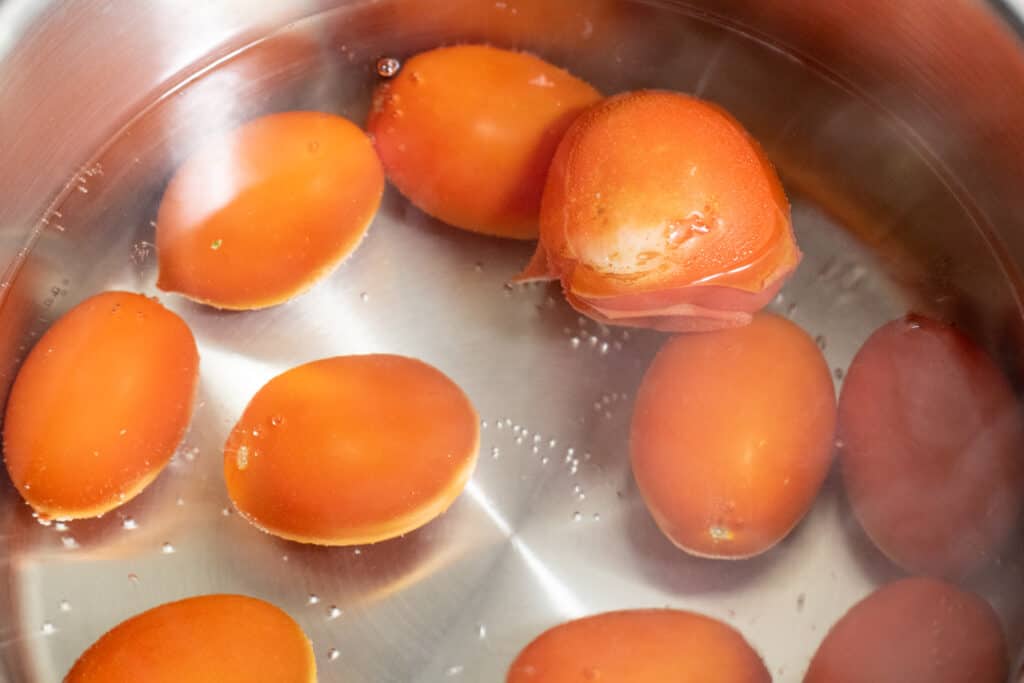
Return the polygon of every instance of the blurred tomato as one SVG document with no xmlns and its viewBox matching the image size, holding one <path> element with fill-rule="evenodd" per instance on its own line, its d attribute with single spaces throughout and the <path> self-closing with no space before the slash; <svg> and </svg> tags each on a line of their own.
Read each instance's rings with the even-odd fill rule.
<svg viewBox="0 0 1024 683">
<path fill-rule="evenodd" d="M 1024 434 L 1019 405 L 1004 375 L 982 349 L 952 327 L 918 315 L 885 324 L 869 338 L 852 362 L 843 386 L 839 409 L 840 459 L 845 486 L 854 512 L 869 537 L 892 560 L 909 571 L 959 578 L 996 555 L 1019 521 L 1024 485 Z"/>
<path fill-rule="evenodd" d="M 911 578 L 891 583 L 879 589 L 855 605 L 832 627 L 811 661 L 804 683 L 1003 683 L 1007 678 L 1007 651 L 1000 625 L 994 611 L 984 600 L 944 582 L 926 578 Z"/>
</svg>

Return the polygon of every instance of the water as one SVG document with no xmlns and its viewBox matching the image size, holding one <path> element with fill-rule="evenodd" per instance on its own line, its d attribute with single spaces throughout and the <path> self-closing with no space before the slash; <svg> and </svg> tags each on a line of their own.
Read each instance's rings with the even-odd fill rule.
<svg viewBox="0 0 1024 683">
<path fill-rule="evenodd" d="M 571 616 L 609 609 L 671 605 L 734 621 L 783 681 L 797 681 L 823 632 L 858 598 L 896 573 L 852 529 L 835 476 L 794 534 L 766 556 L 743 562 L 717 563 L 688 557 L 665 540 L 644 509 L 628 468 L 630 402 L 662 335 L 598 326 L 566 306 L 557 287 L 504 288 L 532 254 L 532 246 L 461 233 L 425 217 L 389 189 L 374 225 L 353 257 L 306 295 L 277 308 L 251 313 L 219 313 L 164 294 L 160 300 L 183 316 L 196 334 L 202 360 L 196 413 L 180 457 L 141 495 L 105 519 L 71 523 L 61 532 L 78 543 L 71 552 L 15 498 L 4 500 L 5 533 L 20 539 L 4 578 L 19 612 L 0 615 L 0 624 L 13 624 L 8 646 L 0 646 L 3 664 L 41 680 L 58 680 L 81 652 L 111 625 L 156 603 L 203 592 L 243 592 L 274 601 L 299 621 L 315 644 L 323 682 L 358 680 L 502 680 L 509 661 L 539 631 Z M 233 513 L 223 485 L 223 445 L 246 403 L 266 380 L 296 364 L 336 354 L 381 351 L 418 356 L 444 370 L 463 387 L 478 409 L 487 438 L 475 473 L 472 487 L 437 521 L 396 541 L 352 549 L 327 549 L 278 541 Z M 774 307 L 820 339 L 837 380 L 864 338 L 881 323 L 937 298 L 931 282 L 889 278 L 887 263 L 906 256 L 894 249 L 881 260 L 866 246 L 872 226 L 852 219 L 802 176 L 817 159 L 861 160 L 871 145 L 887 146 L 909 177 L 933 178 L 910 144 L 870 118 L 855 119 L 866 133 L 845 148 L 834 133 L 844 117 L 869 116 L 844 94 L 773 51 L 695 19 L 657 12 L 621 35 L 597 16 L 567 17 L 550 10 L 551 34 L 527 42 L 610 93 L 639 84 L 701 91 L 734 111 L 762 139 L 788 185 L 804 262 Z M 40 243 L 34 270 L 49 320 L 92 291 L 118 286 L 157 295 L 153 225 L 161 190 L 176 163 L 211 132 L 266 112 L 294 108 L 324 109 L 363 120 L 381 56 L 405 54 L 503 25 L 495 17 L 460 30 L 458 12 L 438 7 L 382 34 L 391 2 L 364 3 L 372 19 L 341 21 L 328 16 L 303 24 L 217 68 L 160 103 L 110 146 L 102 160 L 103 176 L 88 176 L 88 194 L 73 189 L 55 208 Z M 1021 641 L 1020 564 L 1012 558 L 977 587 L 998 606 L 1015 646 Z M 954 308 L 985 311 L 972 296 L 976 289 L 1008 311 L 1006 283 L 971 285 L 964 265 L 949 274 Z M 890 208 L 913 249 L 942 249 L 939 240 L 911 242 L 929 223 L 893 198 Z M 962 209 L 928 193 L 943 191 L 936 179 L 924 195 L 936 213 L 967 226 Z M 73 628 L 54 618 L 60 599 L 75 604 Z M 605 47 L 568 44 L 564 36 L 583 36 L 587 27 Z M 251 454 L 244 445 L 227 463 L 244 470 Z M 799 114 L 798 139 L 779 133 Z M 956 251 L 978 254 L 968 235 Z M 806 605 L 794 615 L 793 595 L 805 595 Z M 27 346 L 46 322 L 17 340 Z M 981 338 L 998 341 L 998 330 L 983 328 Z M 826 101 L 842 103 L 834 110 L 816 111 Z M 37 645 L 44 622 L 54 630 Z M 870 214 L 884 225 L 885 206 Z M 309 37 L 330 42 L 306 49 Z M 781 86 L 808 88 L 800 97 Z M 512 30 L 496 41 L 517 42 Z"/>
</svg>

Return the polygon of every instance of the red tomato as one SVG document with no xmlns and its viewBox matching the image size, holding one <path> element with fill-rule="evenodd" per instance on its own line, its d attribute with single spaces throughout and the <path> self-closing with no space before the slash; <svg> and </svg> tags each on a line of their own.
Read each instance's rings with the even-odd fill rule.
<svg viewBox="0 0 1024 683">
<path fill-rule="evenodd" d="M 706 330 L 745 324 L 772 298 L 801 259 L 790 226 L 789 207 L 777 175 L 758 145 L 734 118 L 715 105 L 674 92 L 640 91 L 616 95 L 593 106 L 577 119 L 561 141 L 550 168 L 541 207 L 539 248 L 532 262 L 520 279 L 560 279 L 568 301 L 582 313 L 606 323 L 680 331 Z"/>
<path fill-rule="evenodd" d="M 844 381 L 839 410 L 840 460 L 850 503 L 865 532 L 886 555 L 908 571 L 960 578 L 998 553 L 1019 520 L 1024 492 L 1024 432 L 1018 403 L 1005 377 L 984 351 L 952 327 L 917 315 L 886 324 L 872 335 L 855 357 Z"/>
<path fill-rule="evenodd" d="M 367 125 L 392 183 L 414 204 L 427 213 L 456 227 L 485 234 L 529 240 L 537 236 L 537 219 L 544 182 L 553 153 L 566 129 L 585 107 L 601 98 L 594 88 L 565 71 L 529 54 L 479 45 L 462 45 L 426 51 L 409 59 L 395 78 L 378 86 Z"/>
<path fill-rule="evenodd" d="M 279 683 L 316 683 L 316 669 L 313 650 L 308 639 L 296 622 L 275 606 L 257 599 L 238 595 L 204 595 L 161 605 L 128 619 L 107 632 L 82 655 L 65 678 L 66 683 L 124 683 L 145 681 L 151 683 L 251 683 L 258 680 Z"/>
<path fill-rule="evenodd" d="M 747 326 L 698 335 L 682 335 L 669 340 L 654 359 L 638 391 L 631 430 L 631 455 L 634 476 L 655 522 L 673 543 L 694 555 L 739 559 L 764 552 L 788 534 L 810 508 L 830 467 L 836 415 L 834 390 L 829 370 L 815 342 L 800 328 L 779 316 L 761 314 Z"/>
<path fill-rule="evenodd" d="M 617 683 L 769 683 L 771 678 L 759 656 L 737 631 L 720 621 L 694 613 L 668 609 L 648 609 L 611 612 L 567 622 L 546 631 L 525 647 L 510 667 L 506 683 L 585 683 L 593 680 Z"/>
<path fill-rule="evenodd" d="M 1007 680 L 1007 651 L 1000 624 L 991 607 L 980 598 L 941 581 L 925 578 L 913 578 L 894 582 L 879 589 L 855 605 L 832 627 L 811 661 L 804 683 L 1003 683 Z"/>
<path fill-rule="evenodd" d="M 58 320 L 36 344 L 18 373 L 9 397 L 4 426 L 4 455 L 9 476 L 23 498 L 42 516 L 55 519 L 94 518 L 139 494 L 168 463 L 189 424 L 198 376 L 198 352 L 191 332 L 182 319 L 153 300 L 134 293 L 106 292 L 85 300 Z"/>
<path fill-rule="evenodd" d="M 289 112 L 262 117 L 202 146 L 176 171 L 161 201 L 157 220 L 156 237 L 159 261 L 158 287 L 224 309 L 254 309 L 281 303 L 309 288 L 356 248 L 377 211 L 383 189 L 383 172 L 369 139 L 358 127 L 342 117 L 316 112 Z"/>
<path fill-rule="evenodd" d="M 378 354 L 321 359 L 292 369 L 270 380 L 252 399 L 225 445 L 224 472 L 229 495 L 240 511 L 257 526 L 273 534 L 296 541 L 328 545 L 356 545 L 388 539 L 416 529 L 442 513 L 458 497 L 472 473 L 478 451 L 479 425 L 475 410 L 462 390 L 440 371 L 420 361 L 399 356 Z"/>
</svg>

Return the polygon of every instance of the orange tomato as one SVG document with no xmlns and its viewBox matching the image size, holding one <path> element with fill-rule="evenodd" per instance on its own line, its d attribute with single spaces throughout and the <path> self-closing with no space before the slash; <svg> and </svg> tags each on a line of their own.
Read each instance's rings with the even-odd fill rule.
<svg viewBox="0 0 1024 683">
<path fill-rule="evenodd" d="M 356 248 L 377 211 L 383 189 L 383 172 L 370 141 L 359 128 L 344 118 L 317 112 L 289 112 L 262 117 L 200 147 L 175 173 L 162 199 L 158 213 L 156 235 L 159 263 L 158 287 L 224 309 L 255 309 L 281 303 L 309 288 Z"/>
<path fill-rule="evenodd" d="M 9 397 L 4 428 L 4 455 L 9 476 L 23 498 L 41 515 L 59 520 L 97 516 L 136 496 L 155 478 L 171 458 L 190 420 L 198 373 L 198 352 L 191 332 L 183 320 L 153 300 L 137 294 L 108 291 L 85 300 L 58 320 L 36 344 L 18 373 Z"/>
<path fill-rule="evenodd" d="M 981 348 L 950 326 L 919 316 L 911 316 L 882 326 L 866 342 L 852 362 L 843 385 L 839 409 L 840 463 L 850 503 L 865 532 L 884 554 L 908 571 L 960 578 L 997 555 L 1018 524 L 1024 493 L 1024 428 L 1017 399 L 1001 371 Z"/>
<path fill-rule="evenodd" d="M 836 417 L 835 394 L 828 367 L 814 341 L 796 325 L 778 316 L 763 314 L 744 327 L 672 338 L 658 353 L 642 381 L 635 404 L 631 435 L 632 468 L 637 484 L 658 526 L 675 545 L 694 555 L 724 558 L 744 558 L 766 551 L 784 537 L 809 510 L 830 466 Z"/>
<path fill-rule="evenodd" d="M 944 582 L 926 578 L 912 578 L 893 582 L 879 589 L 855 605 L 832 627 L 811 661 L 804 683 L 987 683 L 1002 683 L 1007 680 L 1007 650 L 1000 624 L 993 610 L 984 600 Z"/>
<path fill-rule="evenodd" d="M 224 471 L 229 495 L 242 514 L 258 527 L 286 539 L 326 545 L 348 545 L 370 543 L 400 535 L 422 526 L 451 506 L 471 475 L 477 455 L 479 428 L 476 412 L 460 388 L 438 370 L 418 360 L 384 354 L 327 358 L 302 365 L 273 378 L 253 398 L 225 445 Z"/>
<path fill-rule="evenodd" d="M 510 667 L 506 683 L 581 683 L 593 681 L 617 683 L 769 683 L 771 678 L 759 656 L 737 631 L 720 621 L 694 613 L 668 609 L 648 609 L 611 612 L 567 622 L 546 631 L 530 643 L 518 656 Z"/>
<path fill-rule="evenodd" d="M 107 632 L 82 655 L 65 678 L 65 683 L 238 683 L 316 683 L 316 669 L 312 647 L 302 630 L 285 612 L 262 600 L 238 595 L 206 595 L 164 604 L 130 618 Z"/>
<path fill-rule="evenodd" d="M 577 115 L 601 96 L 593 87 L 533 55 L 480 45 L 463 45 L 430 50 L 410 58 L 396 77 L 378 86 L 367 125 L 391 181 L 410 201 L 425 212 L 456 227 L 485 234 L 521 239 L 536 238 L 539 206 L 548 166 L 560 138 Z"/>
<path fill-rule="evenodd" d="M 790 226 L 789 207 L 777 175 L 758 145 L 734 118 L 715 105 L 674 92 L 640 91 L 616 95 L 590 108 L 574 122 L 559 145 L 548 174 L 540 215 L 540 241 L 536 256 L 520 279 L 560 279 L 568 301 L 579 311 L 603 323 L 679 331 L 699 331 L 744 324 L 775 295 L 801 258 Z"/>
</svg>

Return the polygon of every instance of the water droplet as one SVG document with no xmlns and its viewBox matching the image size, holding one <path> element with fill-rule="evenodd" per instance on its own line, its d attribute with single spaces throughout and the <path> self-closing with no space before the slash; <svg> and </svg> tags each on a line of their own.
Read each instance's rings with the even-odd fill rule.
<svg viewBox="0 0 1024 683">
<path fill-rule="evenodd" d="M 44 622 L 41 627 L 41 631 L 43 635 L 51 635 L 56 632 L 56 627 L 50 622 Z"/>
<path fill-rule="evenodd" d="M 581 521 L 582 517 L 581 513 L 577 511 L 573 513 L 572 517 L 573 521 Z"/>
<path fill-rule="evenodd" d="M 137 524 L 135 520 L 131 517 L 126 517 L 122 523 L 122 528 L 126 530 L 133 530 L 137 529 Z"/>
<path fill-rule="evenodd" d="M 713 540 L 717 541 L 726 540 L 732 540 L 733 534 L 729 529 L 717 525 L 710 527 L 709 534 Z"/>
<path fill-rule="evenodd" d="M 463 673 L 464 669 L 464 665 L 455 665 L 448 667 L 445 673 L 446 676 L 451 677 L 459 676 Z"/>
<path fill-rule="evenodd" d="M 333 604 L 328 610 L 327 617 L 330 621 L 338 618 L 342 615 L 342 610 Z"/>
<path fill-rule="evenodd" d="M 221 248 L 223 240 L 219 238 L 212 241 L 210 247 L 211 250 L 217 250 Z"/>
<path fill-rule="evenodd" d="M 59 607 L 60 611 L 65 612 L 70 612 L 72 609 L 70 602 L 66 600 L 60 600 Z"/>
<path fill-rule="evenodd" d="M 248 465 L 248 459 L 249 451 L 246 445 L 242 445 L 237 449 L 236 456 L 236 465 L 238 470 L 245 470 Z"/>
<path fill-rule="evenodd" d="M 307 600 L 307 605 L 317 605 L 320 601 L 319 597 L 314 594 L 309 594 Z"/>
<path fill-rule="evenodd" d="M 376 70 L 379 76 L 386 78 L 391 78 L 398 74 L 401 67 L 401 63 L 398 59 L 391 57 L 381 57 L 376 64 Z"/>
<path fill-rule="evenodd" d="M 327 654 L 327 659 L 332 662 L 338 660 L 340 657 L 340 652 L 335 648 L 331 648 Z"/>
<path fill-rule="evenodd" d="M 171 554 L 175 553 L 175 549 L 173 545 L 168 542 L 164 542 L 160 549 L 163 554 Z"/>
<path fill-rule="evenodd" d="M 255 438 L 259 438 L 261 433 L 259 429 L 258 428 L 254 428 L 251 432 L 252 436 Z"/>
</svg>

